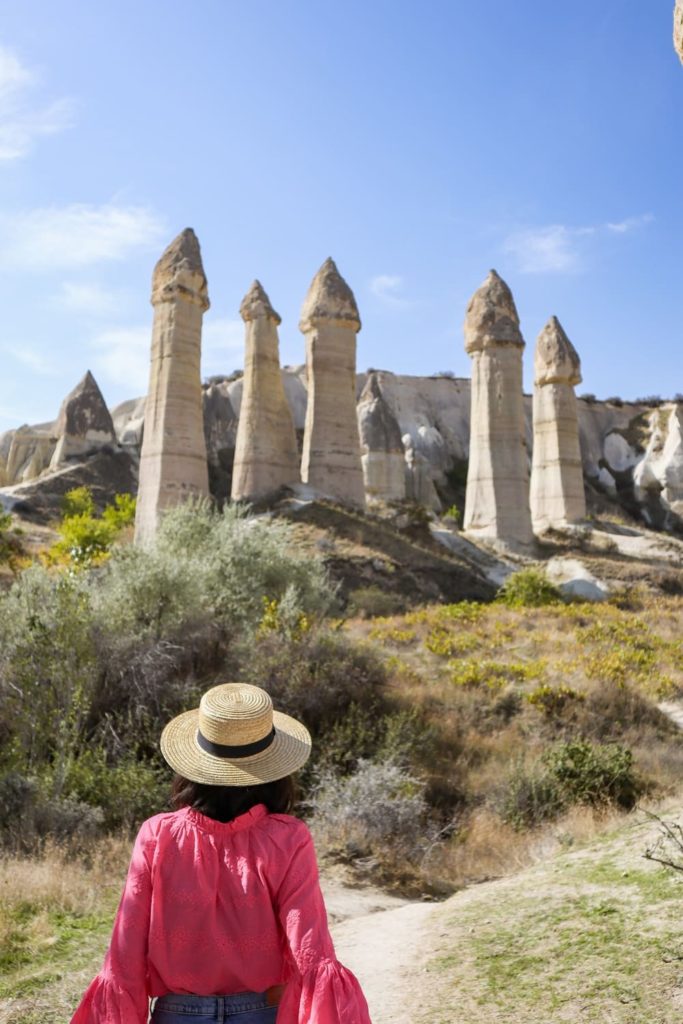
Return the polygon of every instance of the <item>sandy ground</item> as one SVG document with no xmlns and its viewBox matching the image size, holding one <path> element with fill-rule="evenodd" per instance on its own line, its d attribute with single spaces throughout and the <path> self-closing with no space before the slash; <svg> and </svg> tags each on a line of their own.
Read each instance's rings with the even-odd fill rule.
<svg viewBox="0 0 683 1024">
<path fill-rule="evenodd" d="M 429 923 L 436 910 L 436 904 L 427 902 L 412 902 L 388 895 L 372 888 L 354 889 L 335 879 L 326 878 L 322 882 L 338 958 L 358 977 L 368 1002 L 373 1024 L 409 1024 L 412 1020 L 411 1006 L 424 982 L 426 939 Z"/>
</svg>

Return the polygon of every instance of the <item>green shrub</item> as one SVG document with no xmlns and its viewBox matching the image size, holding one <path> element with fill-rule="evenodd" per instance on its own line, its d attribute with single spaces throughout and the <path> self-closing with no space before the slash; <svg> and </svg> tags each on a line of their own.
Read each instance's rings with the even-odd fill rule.
<svg viewBox="0 0 683 1024">
<path fill-rule="evenodd" d="M 495 794 L 493 800 L 494 806 L 501 818 L 515 829 L 533 828 L 558 816 L 565 807 L 565 798 L 557 781 L 541 766 L 535 765 L 529 768 L 522 757 L 514 763 L 508 778 Z"/>
<path fill-rule="evenodd" d="M 571 704 L 585 700 L 585 695 L 565 685 L 554 687 L 547 684 L 542 684 L 526 695 L 526 700 L 549 718 L 560 717 Z"/>
<path fill-rule="evenodd" d="M 94 501 L 90 489 L 86 486 L 81 486 L 67 491 L 62 499 L 61 506 L 63 519 L 73 516 L 94 516 L 95 512 Z"/>
<path fill-rule="evenodd" d="M 48 551 L 48 562 L 86 568 L 99 563 L 107 557 L 113 543 L 123 528 L 135 520 L 135 498 L 128 494 L 117 494 L 112 505 L 106 506 L 101 517 L 96 517 L 93 497 L 89 489 L 83 486 L 68 491 L 62 501 L 62 517 L 58 529 L 61 538 Z"/>
<path fill-rule="evenodd" d="M 358 588 L 349 593 L 347 609 L 348 614 L 360 616 L 364 618 L 383 617 L 398 614 L 405 609 L 405 600 L 403 596 L 384 589 L 376 585 Z"/>
<path fill-rule="evenodd" d="M 549 773 L 568 802 L 596 805 L 612 803 L 625 808 L 633 807 L 642 788 L 633 767 L 633 756 L 630 750 L 619 744 L 593 744 L 586 741 L 577 740 L 561 744 L 547 752 L 543 759 Z"/>
<path fill-rule="evenodd" d="M 51 574 L 42 567 L 34 566 L 22 573 L 9 592 L 0 596 L 0 736 L 4 732 L 3 753 L 18 759 L 22 770 L 39 775 L 46 764 L 51 764 L 55 797 L 61 794 L 68 765 L 74 754 L 87 719 L 100 672 L 88 581 L 81 575 Z"/>
<path fill-rule="evenodd" d="M 12 514 L 4 512 L 0 505 L 0 564 L 8 565 L 12 572 L 16 573 L 20 565 L 24 552 L 22 541 L 23 529 L 13 526 Z"/>
<path fill-rule="evenodd" d="M 97 589 L 97 610 L 101 620 L 118 633 L 133 640 L 170 636 L 180 627 L 212 622 L 233 634 L 256 631 L 264 616 L 264 598 L 277 600 L 281 614 L 292 621 L 298 616 L 320 617 L 333 605 L 334 595 L 321 562 L 292 554 L 291 529 L 286 523 L 252 517 L 242 508 L 230 505 L 222 512 L 216 512 L 208 502 L 188 503 L 169 511 L 162 520 L 153 548 L 126 547 L 116 549 L 104 569 L 103 585 Z"/>
<path fill-rule="evenodd" d="M 562 603 L 562 596 L 558 588 L 553 585 L 542 571 L 534 568 L 524 568 L 508 576 L 498 594 L 497 599 L 508 606 L 513 608 L 524 607 L 539 607 Z"/>
<path fill-rule="evenodd" d="M 109 759 L 101 748 L 89 748 L 84 751 L 70 764 L 64 788 L 70 798 L 90 807 L 100 808 L 103 825 L 106 829 L 111 830 L 122 827 L 129 830 L 142 820 L 165 809 L 170 791 L 170 772 L 163 763 L 157 763 L 137 759 L 131 752 L 118 759 Z"/>
<path fill-rule="evenodd" d="M 312 732 L 318 736 L 344 719 L 354 706 L 376 717 L 388 708 L 385 694 L 386 670 L 379 656 L 368 646 L 355 643 L 343 635 L 330 632 L 312 631 L 293 642 L 277 634 L 262 636 L 238 657 L 241 679 L 267 689 L 275 704 L 285 712 L 301 718 Z"/>
</svg>

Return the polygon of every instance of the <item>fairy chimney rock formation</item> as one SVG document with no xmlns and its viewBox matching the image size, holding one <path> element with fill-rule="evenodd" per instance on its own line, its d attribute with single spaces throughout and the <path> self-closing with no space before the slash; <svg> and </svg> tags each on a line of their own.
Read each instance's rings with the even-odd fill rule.
<svg viewBox="0 0 683 1024">
<path fill-rule="evenodd" d="M 465 348 L 472 360 L 470 447 L 464 522 L 464 529 L 477 536 L 499 542 L 511 548 L 529 545 L 533 539 L 529 502 L 529 473 L 525 431 L 522 378 L 522 357 L 524 342 L 512 293 L 506 284 L 493 269 L 469 302 L 464 326 Z"/>
<path fill-rule="evenodd" d="M 245 368 L 233 467 L 231 494 L 232 500 L 254 500 L 266 497 L 284 486 L 299 482 L 299 461 L 294 424 L 284 388 L 279 358 L 278 326 L 281 320 L 260 283 L 255 281 L 239 307 L 246 327 L 245 352 Z"/>
<path fill-rule="evenodd" d="M 382 394 L 377 372 L 371 372 L 361 393 L 357 408 L 365 491 L 368 498 L 378 501 L 392 501 L 406 499 L 406 460 L 400 425 Z"/>
<path fill-rule="evenodd" d="M 673 32 L 674 46 L 682 62 L 683 60 L 683 0 L 676 0 L 674 15 L 674 27 Z"/>
<path fill-rule="evenodd" d="M 200 370 L 202 316 L 209 307 L 207 283 L 202 264 L 199 243 L 192 229 L 187 228 L 169 245 L 154 269 L 151 300 L 154 310 L 150 378 L 140 463 L 140 479 L 137 503 L 135 542 L 147 545 L 153 540 L 163 511 L 191 497 L 209 495 L 206 444 L 204 438 Z"/>
<path fill-rule="evenodd" d="M 50 469 L 55 469 L 64 464 L 68 459 L 84 456 L 107 444 L 116 444 L 116 434 L 112 418 L 99 387 L 91 372 L 87 371 L 84 377 L 64 399 L 54 426 L 54 433 L 58 440 L 50 464 Z"/>
<path fill-rule="evenodd" d="M 557 319 L 553 315 L 538 337 L 534 358 L 535 380 L 533 404 L 533 454 L 530 495 L 533 529 L 538 534 L 551 527 L 562 526 L 582 519 L 586 513 L 583 471 L 579 440 L 577 406 L 574 387 L 582 381 L 579 356 Z"/>
<path fill-rule="evenodd" d="M 321 493 L 364 508 L 365 496 L 356 405 L 356 335 L 362 325 L 353 293 L 338 271 L 333 259 L 327 259 L 315 276 L 303 305 L 299 326 L 306 339 L 306 358 L 308 394 L 301 472 L 302 481 Z"/>
</svg>

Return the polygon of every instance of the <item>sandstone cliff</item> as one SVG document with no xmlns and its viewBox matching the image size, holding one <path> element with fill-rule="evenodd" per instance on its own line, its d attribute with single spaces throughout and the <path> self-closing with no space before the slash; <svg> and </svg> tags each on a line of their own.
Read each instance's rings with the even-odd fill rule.
<svg viewBox="0 0 683 1024">
<path fill-rule="evenodd" d="M 683 513 L 683 402 L 666 402 L 657 407 L 643 403 L 588 401 L 578 398 L 577 409 L 581 455 L 590 508 L 602 503 L 603 508 L 623 506 L 655 528 L 670 528 Z M 404 451 L 407 496 L 438 510 L 456 503 L 462 509 L 469 447 L 470 381 L 465 378 L 408 376 L 376 369 L 372 387 L 373 401 L 381 401 L 382 414 L 398 424 Z M 229 495 L 237 427 L 243 387 L 241 375 L 233 378 L 214 379 L 203 387 L 204 423 L 212 493 L 224 499 Z M 144 398 L 129 400 L 111 410 L 119 446 L 137 459 L 144 427 Z M 5 468 L 14 436 L 23 432 L 23 464 L 26 471 L 34 455 L 40 465 L 40 445 L 54 445 L 54 423 L 25 427 L 0 435 L 0 474 Z M 283 382 L 300 445 L 305 421 L 307 397 L 305 367 L 284 367 Z M 396 438 L 393 430 L 386 454 L 390 462 L 384 477 L 395 478 Z M 532 397 L 525 396 L 526 435 L 528 447 L 532 452 Z M 374 447 L 377 434 L 370 432 L 364 436 L 372 439 L 373 473 L 378 474 L 383 449 Z M 370 375 L 363 373 L 357 375 L 356 392 L 359 400 Z M 359 425 L 362 437 L 366 405 L 359 404 Z"/>
</svg>

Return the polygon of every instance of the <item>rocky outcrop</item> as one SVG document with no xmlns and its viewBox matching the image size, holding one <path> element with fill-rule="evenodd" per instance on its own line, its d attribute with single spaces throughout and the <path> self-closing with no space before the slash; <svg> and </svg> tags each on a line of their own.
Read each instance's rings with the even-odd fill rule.
<svg viewBox="0 0 683 1024">
<path fill-rule="evenodd" d="M 552 317 L 538 337 L 534 359 L 535 381 L 533 404 L 533 454 L 530 489 L 530 505 L 534 531 L 539 534 L 551 527 L 561 527 L 585 518 L 586 509 L 582 462 L 580 451 L 576 400 L 574 388 L 581 381 L 580 358 L 556 317 Z"/>
<path fill-rule="evenodd" d="M 338 271 L 334 261 L 327 259 L 314 278 L 301 311 L 300 328 L 306 339 L 306 357 L 308 398 L 301 468 L 301 480 L 320 493 L 364 508 L 365 496 L 356 407 L 356 335 L 362 325 L 353 293 Z"/>
<path fill-rule="evenodd" d="M 529 545 L 533 538 L 529 505 L 529 476 L 522 381 L 522 356 L 524 342 L 519 326 L 519 318 L 510 289 L 495 271 L 491 271 L 485 282 L 475 293 L 468 306 L 465 323 L 465 349 L 472 358 L 471 424 L 464 528 L 475 536 L 499 542 L 510 547 Z"/>
<path fill-rule="evenodd" d="M 683 61 L 683 0 L 676 0 L 674 12 L 674 27 L 673 32 L 674 46 L 681 60 Z"/>
<path fill-rule="evenodd" d="M 134 494 L 137 489 L 137 459 L 128 452 L 119 448 L 105 447 L 90 454 L 81 461 L 72 460 L 57 470 L 47 472 L 35 479 L 4 488 L 0 492 L 0 507 L 14 512 L 29 520 L 43 524 L 53 522 L 61 515 L 64 496 L 72 489 L 84 486 L 91 491 L 96 509 L 100 512 L 115 499 L 116 494 L 129 493 Z"/>
<path fill-rule="evenodd" d="M 56 440 L 51 429 L 24 425 L 8 433 L 4 437 L 5 443 L 0 450 L 0 478 L 3 486 L 17 484 L 37 478 L 49 467 L 56 445 Z"/>
<path fill-rule="evenodd" d="M 300 478 L 299 458 L 293 421 L 283 385 L 279 356 L 278 325 L 282 320 L 272 307 L 267 295 L 259 282 L 255 281 L 240 306 L 240 313 L 246 325 L 245 366 L 231 486 L 231 499 L 251 501 L 265 498 L 287 485 L 298 483 Z"/>
<path fill-rule="evenodd" d="M 54 428 L 57 438 L 57 442 L 50 464 L 52 470 L 56 469 L 71 459 L 80 458 L 93 452 L 104 446 L 116 443 L 116 435 L 112 418 L 98 385 L 91 372 L 87 371 L 86 375 L 67 396 L 62 403 Z"/>
<path fill-rule="evenodd" d="M 166 509 L 195 496 L 209 495 L 206 445 L 204 435 L 200 370 L 202 317 L 209 306 L 208 292 L 198 240 L 190 228 L 183 231 L 165 251 L 154 269 L 151 300 L 154 308 L 150 379 L 140 463 L 135 538 L 137 544 L 149 544 L 154 538 L 160 517 Z"/>
<path fill-rule="evenodd" d="M 357 408 L 359 432 L 360 436 L 365 493 L 368 501 L 402 501 L 406 496 L 406 457 L 400 427 L 381 391 L 377 373 L 371 372 L 361 393 Z"/>
</svg>

